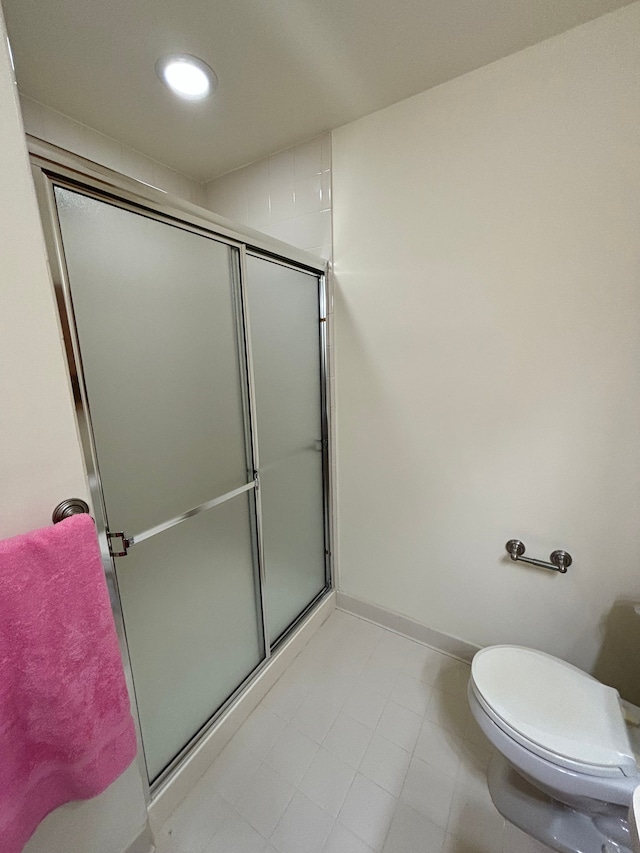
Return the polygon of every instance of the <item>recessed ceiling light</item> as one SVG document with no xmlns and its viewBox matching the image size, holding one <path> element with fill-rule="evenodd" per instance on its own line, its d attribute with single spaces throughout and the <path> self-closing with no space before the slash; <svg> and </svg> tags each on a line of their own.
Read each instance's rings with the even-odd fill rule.
<svg viewBox="0 0 640 853">
<path fill-rule="evenodd" d="M 165 85 L 181 98 L 189 100 L 201 100 L 216 90 L 218 83 L 216 75 L 212 69 L 203 61 L 187 54 L 174 54 L 161 58 L 156 65 L 156 72 Z"/>
</svg>

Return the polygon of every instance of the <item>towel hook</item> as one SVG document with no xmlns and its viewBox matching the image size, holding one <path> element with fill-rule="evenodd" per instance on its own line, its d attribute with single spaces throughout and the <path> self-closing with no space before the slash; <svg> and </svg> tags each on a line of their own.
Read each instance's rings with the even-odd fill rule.
<svg viewBox="0 0 640 853">
<path fill-rule="evenodd" d="M 52 515 L 52 522 L 56 524 L 76 514 L 89 514 L 90 510 L 89 506 L 83 499 L 77 498 L 72 498 L 61 501 L 54 509 Z"/>
</svg>

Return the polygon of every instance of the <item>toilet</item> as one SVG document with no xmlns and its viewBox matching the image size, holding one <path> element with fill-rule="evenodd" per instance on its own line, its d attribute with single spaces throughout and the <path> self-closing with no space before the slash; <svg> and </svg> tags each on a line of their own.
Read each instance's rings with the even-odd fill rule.
<svg viewBox="0 0 640 853">
<path fill-rule="evenodd" d="M 565 853 L 631 853 L 633 846 L 629 818 L 634 791 L 640 784 L 640 709 L 620 699 L 618 692 L 571 665 L 548 654 L 523 647 L 503 645 L 484 648 L 473 658 L 468 693 L 472 713 L 485 735 L 497 750 L 488 767 L 488 786 L 495 806 L 507 820 L 553 849 Z"/>
</svg>

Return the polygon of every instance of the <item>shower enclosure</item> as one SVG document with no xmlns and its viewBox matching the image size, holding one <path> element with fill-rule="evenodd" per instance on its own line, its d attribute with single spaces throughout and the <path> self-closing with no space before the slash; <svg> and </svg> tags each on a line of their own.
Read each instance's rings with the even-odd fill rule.
<svg viewBox="0 0 640 853">
<path fill-rule="evenodd" d="M 330 588 L 325 343 L 325 281 L 322 263 L 282 244 L 232 230 L 229 223 L 185 203 L 170 208 L 160 193 L 86 164 L 52 162 L 48 146 L 32 145 L 32 163 L 54 275 L 98 531 L 117 614 L 121 613 L 149 784 L 161 783 L 300 618 Z"/>
</svg>

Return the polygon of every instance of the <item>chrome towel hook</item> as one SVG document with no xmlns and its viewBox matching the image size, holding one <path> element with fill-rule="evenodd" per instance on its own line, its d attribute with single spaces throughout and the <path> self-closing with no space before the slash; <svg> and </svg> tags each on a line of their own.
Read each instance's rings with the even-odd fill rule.
<svg viewBox="0 0 640 853">
<path fill-rule="evenodd" d="M 89 505 L 83 499 L 75 498 L 63 500 L 55 507 L 52 514 L 52 522 L 56 524 L 76 514 L 89 514 L 90 510 Z"/>
<path fill-rule="evenodd" d="M 566 573 L 568 568 L 572 563 L 572 558 L 570 554 L 563 550 L 556 550 L 551 553 L 550 558 L 550 562 L 543 561 L 523 556 L 525 552 L 525 546 L 520 540 L 512 539 L 507 542 L 505 547 L 512 561 L 520 561 L 562 573 Z"/>
</svg>

